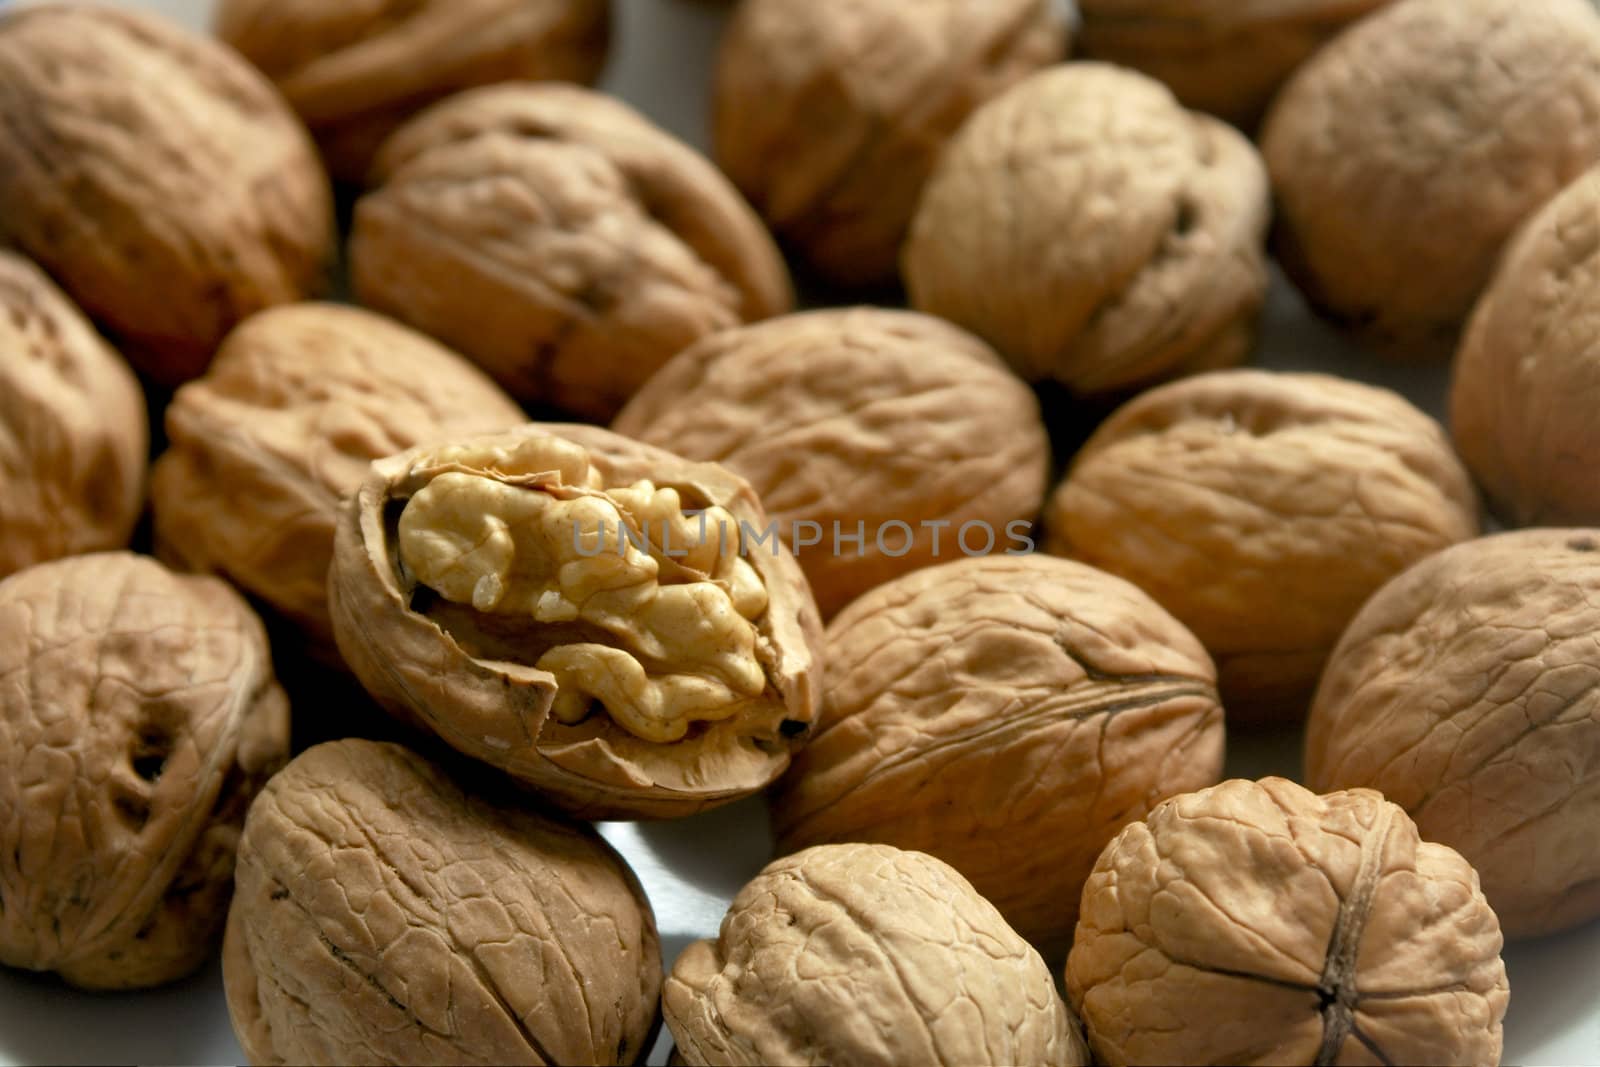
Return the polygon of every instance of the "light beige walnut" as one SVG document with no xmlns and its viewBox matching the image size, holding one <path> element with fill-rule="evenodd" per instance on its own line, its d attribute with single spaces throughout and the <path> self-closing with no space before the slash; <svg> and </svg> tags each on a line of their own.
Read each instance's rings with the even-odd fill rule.
<svg viewBox="0 0 1600 1067">
<path fill-rule="evenodd" d="M 675 358 L 632 399 L 613 423 L 614 430 L 691 458 L 717 462 L 749 480 L 769 514 L 795 549 L 825 618 L 867 590 L 906 572 L 969 552 L 1005 551 L 1025 544 L 1046 492 L 1052 458 L 1036 395 L 980 340 L 931 317 L 859 307 L 797 314 L 712 336 Z"/>
<path fill-rule="evenodd" d="M 440 99 L 463 90 L 499 82 L 554 80 L 593 83 L 604 64 L 610 36 L 610 0 L 365 0 L 359 3 L 329 3 L 324 0 L 222 0 L 214 14 L 217 34 L 265 72 L 310 129 L 336 179 L 360 183 L 383 140 L 413 114 Z"/>
<path fill-rule="evenodd" d="M 117 551 L 35 565 L 0 583 L 0 964 L 57 973 L 72 985 L 93 989 L 137 988 L 172 981 L 199 968 L 217 947 L 232 886 L 236 843 L 251 799 L 289 755 L 288 704 L 273 675 L 264 629 L 241 597 L 215 578 L 175 575 L 151 559 Z"/>
<path fill-rule="evenodd" d="M 945 142 L 976 107 L 1034 71 L 1062 58 L 1068 38 L 1064 9 L 1050 0 L 813 0 L 745 0 L 736 9 L 722 39 L 715 81 L 713 131 L 717 161 L 780 235 L 826 280 L 843 285 L 888 285 L 897 281 L 899 252 L 923 186 Z"/>
<path fill-rule="evenodd" d="M 301 304 L 265 311 L 244 322 L 225 342 L 206 376 L 181 388 L 165 416 L 170 448 L 155 464 L 152 482 L 156 537 L 161 556 L 186 568 L 222 574 L 305 630 L 313 649 L 335 657 L 327 606 L 327 578 L 336 521 L 346 497 L 360 485 L 371 462 L 435 438 L 508 429 L 526 421 L 521 409 L 472 364 L 422 335 L 371 312 L 328 304 Z"/>
<path fill-rule="evenodd" d="M 1368 786 L 1407 810 L 1425 838 L 1456 848 L 1479 869 L 1486 894 L 1509 937 L 1536 936 L 1600 917 L 1600 859 L 1593 846 L 1596 820 L 1600 815 L 1600 666 L 1593 652 L 1600 599 L 1600 530 L 1527 530 L 1473 541 L 1429 557 L 1384 587 L 1358 614 L 1332 656 L 1317 695 L 1306 739 L 1307 783 L 1320 790 Z"/>
<path fill-rule="evenodd" d="M 0 18 L 0 216 L 0 244 L 13 244 L 52 274 L 83 309 L 119 338 L 134 366 L 164 384 L 176 384 L 202 373 L 216 346 L 234 324 L 258 309 L 303 298 L 320 287 L 336 241 L 329 181 L 303 128 L 266 81 L 231 49 L 151 15 L 107 6 L 67 3 L 19 7 Z"/>
<path fill-rule="evenodd" d="M 149 432 L 143 392 L 133 373 L 61 291 L 31 261 L 0 249 L 0 578 L 36 563 L 82 553 L 126 546 L 142 507 Z"/>
<path fill-rule="evenodd" d="M 979 109 L 951 141 L 924 192 L 904 253 L 905 279 L 915 307 L 965 326 L 994 345 L 1028 381 L 1056 380 L 1078 394 L 1108 394 L 1188 372 L 1237 364 L 1250 352 L 1267 283 L 1263 246 L 1269 213 L 1266 171 L 1250 142 L 1217 119 L 1185 111 L 1164 86 L 1138 73 L 1096 63 L 1072 63 L 1035 74 Z"/>
<path fill-rule="evenodd" d="M 1280 212 L 1279 256 L 1314 305 L 1382 349 L 1405 358 L 1447 355 L 1516 226 L 1600 157 L 1600 15 L 1588 0 L 1405 0 L 1364 19 L 1304 65 L 1280 94 L 1265 125 L 1262 142 Z"/>
<path fill-rule="evenodd" d="M 238 891 L 228 919 L 222 971 L 235 1032 L 253 1064 L 630 1064 L 642 1061 L 657 1013 L 662 974 L 658 936 L 650 906 L 632 872 L 593 830 L 518 806 L 469 794 L 427 762 L 400 746 L 346 739 L 311 748 L 271 780 L 250 811 L 239 850 Z"/>
<path fill-rule="evenodd" d="M 558 406 L 587 417 L 608 420 L 639 385 L 677 352 L 710 333 L 789 310 L 793 299 L 785 266 L 756 215 L 708 161 L 619 101 L 575 86 L 531 83 L 489 87 L 458 94 L 407 123 L 386 143 L 373 168 L 373 188 L 357 205 L 350 253 L 353 286 L 361 302 L 408 322 L 475 359 L 520 400 Z"/>
<path fill-rule="evenodd" d="M 1326 656 L 1367 597 L 1418 559 L 1478 534 L 1478 503 L 1471 483 L 1438 424 L 1393 392 L 1329 376 L 1240 370 L 1211 373 L 1152 390 L 1119 409 L 1085 445 L 1047 510 L 1051 550 L 1116 573 L 1144 589 L 1199 637 L 1216 661 L 1228 714 L 1295 724 L 1303 719 Z"/>
<path fill-rule="evenodd" d="M 683 1063 L 699 1065 L 831 1065 L 835 1067 L 896 1067 L 903 1064 L 1026 1064 L 1072 1067 L 1089 1063 L 1076 1023 L 1064 1005 L 1044 961 L 954 869 L 925 854 L 870 843 L 821 846 L 771 863 L 735 897 L 715 941 L 699 941 L 683 951 L 663 989 L 663 1010 Z"/>
<path fill-rule="evenodd" d="M 339 520 L 329 599 L 339 648 L 370 693 L 397 714 L 436 732 L 448 743 L 527 782 L 564 809 L 592 818 L 682 815 L 754 792 L 781 774 L 818 714 L 814 648 L 821 642 L 815 604 L 796 562 L 767 531 L 767 520 L 748 484 L 714 465 L 694 463 L 594 427 L 534 424 L 512 433 L 421 447 L 376 463 Z"/>
<path fill-rule="evenodd" d="M 1447 846 L 1422 841 L 1407 814 L 1372 790 L 1356 790 L 1320 797 L 1284 779 L 1236 780 L 1165 802 L 1143 822 L 1131 824 L 1105 849 L 1084 892 L 1082 917 L 1066 972 L 1068 994 L 1085 1023 L 1097 1061 L 1116 1067 L 1136 1063 L 1238 1064 L 1242 1063 L 1498 1065 L 1508 996 L 1501 931 L 1470 864 Z"/>
<path fill-rule="evenodd" d="M 1080 564 L 1038 555 L 965 560 L 933 567 L 880 587 L 855 602 L 829 626 L 824 647 L 824 714 L 814 735 L 772 797 L 773 819 L 780 849 L 788 851 L 826 842 L 877 841 L 932 854 L 956 867 L 1048 959 L 1061 960 L 1070 944 L 1080 891 L 1100 851 L 1124 824 L 1142 817 L 1164 798 L 1217 783 L 1222 770 L 1224 730 L 1213 665 L 1198 641 L 1154 601 L 1130 584 Z"/>
</svg>

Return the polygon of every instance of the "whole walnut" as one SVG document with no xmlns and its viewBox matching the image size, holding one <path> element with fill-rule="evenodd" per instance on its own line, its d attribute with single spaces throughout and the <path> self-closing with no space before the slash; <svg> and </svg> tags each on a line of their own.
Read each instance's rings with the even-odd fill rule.
<svg viewBox="0 0 1600 1067">
<path fill-rule="evenodd" d="M 633 391 L 674 354 L 709 333 L 789 310 L 793 298 L 783 261 L 756 215 L 708 161 L 619 101 L 573 86 L 552 83 L 493 86 L 456 95 L 408 122 L 385 145 L 374 164 L 374 188 L 357 204 L 350 253 L 353 286 L 360 300 L 441 339 L 480 363 L 520 400 L 552 404 L 594 419 L 609 419 Z"/>
<path fill-rule="evenodd" d="M 1585 174 L 1538 213 L 1509 248 L 1496 277 L 1477 307 L 1455 362 L 1450 419 L 1456 446 L 1499 515 L 1512 525 L 1600 524 L 1600 428 L 1592 402 L 1600 383 L 1600 181 L 1600 168 Z"/>
<path fill-rule="evenodd" d="M 1240 370 L 1211 373 L 1152 390 L 1119 409 L 1087 442 L 1047 509 L 1051 551 L 1082 560 L 1136 583 L 1195 633 L 1217 661 L 1223 701 L 1232 716 L 1300 722 L 1329 652 L 1367 597 L 1418 559 L 1478 534 L 1478 504 L 1470 480 L 1436 422 L 1390 391 L 1329 376 Z"/>
<path fill-rule="evenodd" d="M 1471 541 L 1430 557 L 1387 585 L 1364 606 L 1335 650 L 1318 692 L 1306 738 L 1307 783 L 1320 790 L 1370 786 L 1406 810 L 1426 838 L 1458 849 L 1481 872 L 1484 890 L 1509 937 L 1543 935 L 1600 917 L 1600 857 L 1593 846 L 1600 801 L 1593 784 L 1600 776 L 1600 665 L 1594 652 L 1600 600 L 1600 530 L 1529 530 Z"/>
<path fill-rule="evenodd" d="M 531 785 L 557 806 L 589 819 L 686 815 L 760 790 L 781 774 L 817 716 L 820 699 L 813 678 L 820 627 L 813 599 L 796 562 L 767 532 L 768 522 L 748 484 L 713 464 L 699 464 L 591 426 L 531 425 L 514 432 L 425 446 L 375 463 L 338 522 L 329 601 L 339 649 L 370 693 L 396 715 L 439 734 L 450 745 Z"/>
<path fill-rule="evenodd" d="M 699 1065 L 825 1064 L 840 1067 L 916 1064 L 1029 1064 L 1070 1067 L 1089 1063 L 1080 1035 L 1043 960 L 955 870 L 931 856 L 881 845 L 825 845 L 774 861 L 735 897 L 716 940 L 693 943 L 681 954 L 663 989 L 663 1012 L 684 1063 Z"/>
<path fill-rule="evenodd" d="M 745 0 L 736 9 L 722 39 L 715 79 L 713 129 L 716 160 L 781 236 L 825 279 L 844 285 L 886 285 L 897 281 L 899 253 L 923 186 L 945 142 L 975 108 L 1034 71 L 1063 57 L 1068 35 L 1064 11 L 1052 0 L 808 0 Z"/>
<path fill-rule="evenodd" d="M 247 807 L 265 780 L 288 758 L 288 704 L 273 675 L 264 629 L 242 599 L 217 578 L 175 575 L 148 558 L 117 551 L 40 564 L 0 581 L 0 831 L 0 964 L 56 972 L 72 985 L 93 989 L 137 988 L 172 981 L 202 966 L 216 947 L 232 886 L 235 848 Z"/>
<path fill-rule="evenodd" d="M 254 1064 L 632 1064 L 649 1048 L 662 978 L 659 942 L 651 907 L 627 865 L 591 830 L 518 806 L 493 803 L 467 793 L 423 759 L 398 746 L 351 739 L 315 746 L 274 777 L 250 810 L 239 849 L 238 892 L 228 918 L 222 970 L 235 1033 Z"/>
<path fill-rule="evenodd" d="M 215 14 L 217 34 L 268 75 L 310 129 L 336 179 L 361 183 L 374 156 L 387 136 L 419 110 L 455 92 L 498 82 L 556 80 L 592 83 L 603 68 L 610 39 L 610 0 L 384 0 L 355 4 L 330 4 L 323 0 L 221 0 Z"/>
<path fill-rule="evenodd" d="M 952 140 L 924 191 L 904 253 L 905 277 L 914 306 L 969 328 L 993 344 L 1028 381 L 1056 380 L 1079 394 L 1113 393 L 1192 371 L 1236 364 L 1250 352 L 1267 283 L 1263 246 L 1269 213 L 1268 181 L 1259 157 L 1244 136 L 1214 118 L 1185 111 L 1163 85 L 1135 72 L 1096 63 L 1072 63 L 1035 74 L 979 109 Z"/>
<path fill-rule="evenodd" d="M 1256 124 L 1282 85 L 1302 63 L 1350 24 L 1389 2 L 1387 0 L 1189 0 L 1078 0 L 1083 19 L 1081 42 L 1086 55 L 1137 69 L 1167 84 L 1186 106 L 1212 113 L 1248 128 Z"/>
<path fill-rule="evenodd" d="M 1129 825 L 1103 853 L 1084 892 L 1082 916 L 1066 972 L 1068 994 L 1084 1020 L 1097 1061 L 1114 1066 L 1133 1063 L 1499 1064 L 1508 991 L 1500 929 L 1470 864 L 1447 846 L 1422 841 L 1407 814 L 1370 789 L 1319 796 L 1281 778 L 1257 782 L 1234 780 L 1162 803 L 1145 821 Z"/>
<path fill-rule="evenodd" d="M 1365 18 L 1305 64 L 1277 98 L 1261 139 L 1280 209 L 1280 257 L 1313 304 L 1387 351 L 1412 357 L 1447 353 L 1516 226 L 1600 157 L 1600 17 L 1588 0 L 1404 0 Z"/>
<path fill-rule="evenodd" d="M 855 602 L 829 626 L 824 649 L 824 712 L 816 730 L 773 796 L 773 820 L 780 848 L 787 851 L 826 842 L 877 841 L 930 853 L 956 867 L 1047 959 L 1063 959 L 1072 935 L 1081 888 L 1101 850 L 1117 831 L 1167 797 L 1217 783 L 1222 770 L 1224 730 L 1213 665 L 1197 640 L 1149 597 L 1124 581 L 1070 561 L 1032 555 L 965 560 L 933 567 L 879 587 Z"/>
<path fill-rule="evenodd" d="M 795 550 L 825 618 L 873 586 L 947 557 L 1026 545 L 1029 527 L 1042 505 L 1051 466 L 1050 444 L 1036 397 L 983 342 L 936 319 L 912 313 L 859 308 L 802 313 L 711 336 L 675 358 L 632 399 L 612 425 L 616 431 L 694 459 L 715 461 L 747 479 Z"/>
<path fill-rule="evenodd" d="M 232 50 L 154 16 L 96 4 L 65 3 L 22 7 L 0 17 L 0 162 L 0 244 L 12 244 L 42 265 L 93 318 L 119 337 L 134 366 L 163 384 L 176 384 L 202 373 L 216 346 L 234 324 L 259 308 L 300 299 L 321 286 L 336 240 L 329 182 L 306 133 L 271 86 Z"/>
<path fill-rule="evenodd" d="M 162 556 L 187 568 L 221 573 L 307 631 L 313 647 L 335 657 L 327 606 L 327 575 L 332 556 L 335 524 L 346 497 L 361 483 L 371 462 L 433 438 L 508 429 L 526 421 L 521 409 L 469 362 L 405 327 L 359 308 L 301 303 L 261 312 L 230 333 L 206 376 L 181 388 L 165 416 L 171 447 L 155 465 L 152 480 L 156 540 Z"/>
<path fill-rule="evenodd" d="M 126 546 L 141 512 L 149 435 L 144 396 L 135 375 L 56 286 L 32 262 L 0 248 L 0 442 L 0 557 L 0 578 L 34 564 L 55 558 Z"/>
</svg>

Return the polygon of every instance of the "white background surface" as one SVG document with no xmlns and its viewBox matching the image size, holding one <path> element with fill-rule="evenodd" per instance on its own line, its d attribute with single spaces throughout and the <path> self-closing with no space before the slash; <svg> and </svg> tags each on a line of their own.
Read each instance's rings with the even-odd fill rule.
<svg viewBox="0 0 1600 1067">
<path fill-rule="evenodd" d="M 0 970 L 0 1064 L 125 1062 L 183 1064 L 243 1062 L 225 1011 L 219 968 L 214 964 L 191 979 L 164 989 L 136 994 L 92 995 L 71 991 L 52 978 Z M 700 817 L 666 824 L 608 824 L 601 829 L 634 866 L 654 905 L 668 965 L 690 940 L 713 935 L 731 895 L 768 859 L 770 844 L 763 805 L 753 799 Z M 617 0 L 617 37 L 605 86 L 690 142 L 704 147 L 708 84 L 718 29 L 728 4 L 716 0 Z M 1505 1063 L 1600 1065 L 1600 922 L 1571 933 L 1508 948 L 1505 955 L 1513 988 L 1506 1025 Z M 1318 369 L 1398 388 L 1434 415 L 1443 417 L 1446 374 L 1440 367 L 1394 367 L 1355 350 L 1307 314 L 1297 296 L 1279 278 L 1269 303 L 1259 363 L 1282 369 Z M 1230 775 L 1299 774 L 1299 747 L 1296 735 L 1229 737 Z M 196 28 L 206 27 L 212 0 L 122 0 L 166 13 Z M 665 1033 L 651 1062 L 665 1063 Z"/>
</svg>

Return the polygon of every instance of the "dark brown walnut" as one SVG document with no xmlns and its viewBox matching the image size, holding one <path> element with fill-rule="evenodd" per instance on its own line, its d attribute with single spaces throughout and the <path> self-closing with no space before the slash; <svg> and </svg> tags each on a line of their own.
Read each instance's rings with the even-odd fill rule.
<svg viewBox="0 0 1600 1067">
<path fill-rule="evenodd" d="M 273 778 L 251 809 L 239 847 L 238 890 L 228 921 L 222 970 L 235 1032 L 253 1064 L 631 1064 L 641 1060 L 657 1016 L 662 975 L 658 937 L 649 903 L 630 869 L 591 829 L 516 806 L 501 806 L 470 795 L 421 758 L 400 746 L 348 739 L 311 748 Z"/>
<path fill-rule="evenodd" d="M 793 300 L 785 266 L 754 212 L 708 161 L 621 102 L 578 87 L 548 83 L 498 86 L 469 91 L 436 105 L 402 127 L 384 146 L 373 168 L 373 188 L 357 205 L 351 249 L 352 282 L 361 301 L 432 334 L 480 363 L 520 400 L 556 405 L 590 418 L 609 419 L 638 386 L 677 352 L 709 333 L 789 310 Z"/>
<path fill-rule="evenodd" d="M 1313 304 L 1387 352 L 1406 357 L 1446 355 L 1517 225 L 1600 157 L 1600 16 L 1588 0 L 1409 0 L 1385 8 L 1356 25 L 1303 66 L 1274 103 L 1262 141 L 1280 211 L 1280 257 Z"/>
<path fill-rule="evenodd" d="M 119 337 L 134 366 L 167 385 L 201 374 L 218 343 L 234 324 L 259 308 L 300 299 L 320 286 L 336 240 L 328 180 L 305 131 L 269 84 L 231 49 L 153 16 L 112 7 L 67 3 L 23 7 L 0 18 L 0 236 L 39 262 L 93 318 Z"/>
<path fill-rule="evenodd" d="M 1047 489 L 1052 454 L 1036 397 L 983 342 L 936 319 L 912 313 L 860 308 L 798 314 L 712 336 L 675 358 L 632 399 L 612 425 L 617 431 L 693 459 L 717 462 L 750 481 L 766 509 L 797 553 L 825 618 L 866 590 L 941 559 L 1024 546 Z"/>
<path fill-rule="evenodd" d="M 1037 73 L 980 108 L 953 138 L 926 187 L 903 255 L 907 285 L 916 308 L 952 320 L 991 342 L 1028 381 L 1056 380 L 1079 394 L 1109 394 L 1184 373 L 1239 363 L 1251 350 L 1267 280 L 1263 247 L 1270 208 L 1265 170 L 1251 143 L 1217 119 L 1185 111 L 1163 85 L 1135 72 L 1095 63 L 1073 63 Z"/>
<path fill-rule="evenodd" d="M 419 723 L 462 752 L 507 771 L 570 812 L 594 819 L 681 816 L 758 791 L 782 773 L 818 715 L 816 648 L 821 641 L 815 604 L 795 559 L 766 533 L 768 521 L 749 485 L 716 465 L 695 463 L 598 428 L 574 425 L 532 425 L 511 433 L 421 447 L 375 463 L 339 520 L 329 600 L 339 649 L 370 693 L 401 718 Z"/>
<path fill-rule="evenodd" d="M 508 429 L 526 421 L 521 409 L 469 362 L 410 329 L 367 311 L 325 304 L 301 304 L 260 312 L 229 335 L 206 376 L 181 388 L 165 416 L 171 446 L 154 467 L 152 485 L 157 543 L 161 556 L 186 568 L 220 573 L 304 629 L 313 647 L 335 657 L 327 606 L 327 575 L 332 556 L 334 528 L 345 498 L 361 483 L 371 462 L 435 438 Z"/>
<path fill-rule="evenodd" d="M 1066 972 L 1068 994 L 1084 1020 L 1097 1061 L 1116 1067 L 1132 1063 L 1441 1064 L 1486 1067 L 1499 1064 L 1508 991 L 1500 928 L 1471 866 L 1451 848 L 1422 841 L 1407 814 L 1372 790 L 1356 790 L 1320 797 L 1282 778 L 1234 781 L 1164 802 L 1146 821 L 1129 825 L 1103 853 L 1084 893 L 1083 914 Z"/>
<path fill-rule="evenodd" d="M 1600 391 L 1600 235 L 1600 171 L 1587 173 L 1539 212 L 1509 248 L 1497 275 L 1477 307 L 1457 358 L 1451 400 L 1451 423 L 1456 446 L 1500 517 L 1512 525 L 1600 524 L 1600 428 L 1591 399 Z"/>
<path fill-rule="evenodd" d="M 1082 560 L 1135 582 L 1194 632 L 1217 661 L 1224 704 L 1231 715 L 1293 723 L 1303 719 L 1327 654 L 1369 595 L 1420 558 L 1478 534 L 1478 504 L 1471 483 L 1438 424 L 1393 392 L 1329 376 L 1240 370 L 1207 374 L 1150 391 L 1119 409 L 1085 445 L 1047 509 L 1050 551 Z"/>
<path fill-rule="evenodd" d="M 771 863 L 734 898 L 716 940 L 693 943 L 681 954 L 663 990 L 663 1012 L 684 1063 L 699 1065 L 831 1065 L 835 1067 L 896 1067 L 903 1064 L 1030 1064 L 1071 1067 L 1089 1063 L 1084 1044 L 1043 960 L 953 868 L 925 854 L 870 843 L 821 846 Z"/>
<path fill-rule="evenodd" d="M 0 249 L 0 578 L 31 565 L 60 557 L 126 546 L 143 504 L 144 467 L 148 456 L 148 423 L 142 389 L 124 361 L 105 344 L 85 317 L 31 261 Z"/>
<path fill-rule="evenodd" d="M 1407 810 L 1425 838 L 1456 848 L 1481 872 L 1484 890 L 1509 937 L 1536 936 L 1600 917 L 1600 858 L 1593 847 L 1600 791 L 1600 667 L 1593 652 L 1600 597 L 1600 530 L 1524 530 L 1470 542 L 1432 556 L 1387 585 L 1364 606 L 1334 652 L 1317 695 L 1306 739 L 1307 783 L 1320 790 L 1369 786 Z"/>
<path fill-rule="evenodd" d="M 0 964 L 56 973 L 73 985 L 96 990 L 154 986 L 184 976 L 202 965 L 216 948 L 232 887 L 235 849 L 247 807 L 265 780 L 288 759 L 288 705 L 273 676 L 265 632 L 242 598 L 216 578 L 175 575 L 148 558 L 120 552 L 81 556 L 39 565 L 0 581 Z"/>
<path fill-rule="evenodd" d="M 826 280 L 845 285 L 885 285 L 897 281 L 899 252 L 923 186 L 944 143 L 976 107 L 1034 71 L 1063 57 L 1068 35 L 1064 11 L 1052 0 L 809 0 L 746 0 L 737 7 L 721 42 L 714 94 L 714 142 L 717 161 L 780 235 Z"/>
<path fill-rule="evenodd" d="M 327 3 L 323 0 L 222 0 L 214 16 L 218 35 L 265 72 L 312 131 L 335 178 L 360 183 L 383 140 L 413 114 L 443 97 L 471 88 L 499 82 L 554 80 L 593 83 L 603 67 L 610 38 L 610 0 L 382 0 L 356 5 Z"/>
<path fill-rule="evenodd" d="M 1037 555 L 966 560 L 930 568 L 875 589 L 854 603 L 829 626 L 824 649 L 824 713 L 813 738 L 772 796 L 773 819 L 780 849 L 789 851 L 826 842 L 877 841 L 930 853 L 956 867 L 1047 959 L 1061 960 L 1070 944 L 1079 895 L 1101 849 L 1126 823 L 1141 818 L 1166 797 L 1216 784 L 1222 771 L 1224 730 L 1213 665 L 1196 638 L 1135 586 L 1080 564 Z"/>
</svg>

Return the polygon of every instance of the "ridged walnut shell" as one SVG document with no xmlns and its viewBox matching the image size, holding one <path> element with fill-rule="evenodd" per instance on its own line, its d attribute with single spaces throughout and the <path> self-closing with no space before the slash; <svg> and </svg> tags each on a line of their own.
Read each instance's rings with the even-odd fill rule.
<svg viewBox="0 0 1600 1067">
<path fill-rule="evenodd" d="M 471 796 L 417 755 L 396 745 L 346 739 L 311 748 L 271 780 L 250 811 L 239 850 L 238 891 L 228 918 L 223 974 L 236 1035 L 253 1064 L 631 1064 L 640 1059 L 656 1020 L 662 975 L 658 937 L 650 907 L 632 871 L 592 830 L 536 812 Z"/>
<path fill-rule="evenodd" d="M 336 241 L 329 183 L 306 132 L 270 85 L 232 50 L 154 16 L 118 8 L 70 3 L 23 7 L 0 18 L 0 197 L 0 243 L 9 242 L 39 262 L 92 317 L 117 336 L 134 365 L 163 384 L 177 384 L 201 373 L 224 335 L 241 319 L 262 308 L 303 298 L 320 287 Z"/>
<path fill-rule="evenodd" d="M 175 575 L 148 558 L 120 552 L 75 557 L 29 568 L 0 583 L 0 964 L 56 972 L 73 985 L 94 989 L 137 988 L 173 981 L 200 967 L 214 952 L 232 888 L 235 848 L 247 807 L 266 779 L 289 758 L 288 704 L 273 675 L 264 628 L 241 598 L 217 578 Z"/>
<path fill-rule="evenodd" d="M 930 568 L 880 587 L 855 602 L 829 626 L 824 647 L 824 713 L 816 731 L 773 796 L 773 819 L 780 849 L 788 851 L 826 842 L 876 841 L 932 854 L 956 867 L 1047 958 L 1060 962 L 1070 944 L 1079 894 L 1101 850 L 1116 832 L 1169 796 L 1213 785 L 1221 778 L 1224 734 L 1214 668 L 1197 640 L 1149 597 L 1120 579 L 1070 561 L 1032 555 L 965 560 Z"/>
<path fill-rule="evenodd" d="M 143 504 L 144 470 L 148 457 L 148 420 L 141 386 L 123 360 L 107 346 L 84 316 L 32 262 L 0 249 L 0 578 L 32 565 L 60 557 L 126 546 Z"/>
<path fill-rule="evenodd" d="M 1090 1062 L 1074 1020 L 1062 1002 L 1046 963 L 953 868 L 929 856 L 879 844 L 824 845 L 771 863 L 736 896 L 722 924 L 718 940 L 693 943 L 681 954 L 663 990 L 663 1012 L 684 1063 L 700 1065 L 812 1064 L 839 1067 L 897 1067 L 904 1064 L 1036 1064 L 1042 1067 L 1076 1067 Z"/>
<path fill-rule="evenodd" d="M 924 192 L 904 253 L 905 278 L 914 306 L 964 326 L 993 344 L 1028 381 L 1056 380 L 1079 394 L 1112 393 L 1192 371 L 1238 364 L 1254 345 L 1256 319 L 1267 288 L 1264 243 L 1270 207 L 1265 169 L 1250 142 L 1218 120 L 1184 110 L 1164 86 L 1135 72 L 1096 63 L 1072 63 L 1037 73 L 980 108 L 951 141 Z"/>
<path fill-rule="evenodd" d="M 385 145 L 374 164 L 373 188 L 357 205 L 350 255 L 353 285 L 360 301 L 408 322 L 475 359 L 520 400 L 555 405 L 587 417 L 608 420 L 639 385 L 676 353 L 709 333 L 789 310 L 793 297 L 782 259 L 755 214 L 711 163 L 621 102 L 578 87 L 548 83 L 498 86 L 469 91 L 434 106 L 403 126 Z"/>
<path fill-rule="evenodd" d="M 1447 846 L 1424 842 L 1404 812 L 1370 789 L 1319 796 L 1281 778 L 1257 782 L 1236 780 L 1165 802 L 1143 822 L 1132 824 L 1104 851 L 1083 895 L 1083 914 L 1066 971 L 1068 995 L 1082 1016 L 1097 1060 L 1114 1067 L 1132 1063 L 1458 1064 L 1491 1067 L 1499 1063 L 1508 991 L 1500 928 L 1470 864 Z"/>
</svg>

